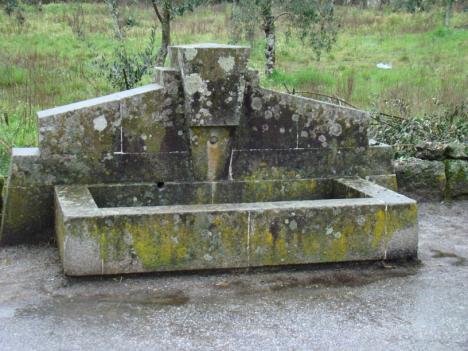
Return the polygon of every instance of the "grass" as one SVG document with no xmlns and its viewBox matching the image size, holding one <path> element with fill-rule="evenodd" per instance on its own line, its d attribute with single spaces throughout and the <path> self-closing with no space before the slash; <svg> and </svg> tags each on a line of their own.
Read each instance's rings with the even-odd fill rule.
<svg viewBox="0 0 468 351">
<path fill-rule="evenodd" d="M 466 28 L 468 14 L 459 11 L 454 14 L 453 29 L 442 28 L 443 10 L 439 9 L 415 14 L 364 10 L 352 7 L 338 8 L 341 25 L 338 40 L 332 51 L 323 55 L 318 63 L 311 48 L 306 44 L 278 33 L 277 69 L 271 78 L 260 77 L 263 86 L 280 90 L 286 89 L 337 95 L 364 109 L 376 108 L 385 112 L 408 116 L 421 116 L 466 103 L 466 93 L 468 86 L 468 34 Z M 2 11 L 0 15 L 0 174 L 5 173 L 10 148 L 14 146 L 33 146 L 37 144 L 36 111 L 113 92 L 112 87 L 99 76 L 93 63 L 97 56 L 110 54 L 117 44 L 113 37 L 112 22 L 106 6 L 101 3 L 53 3 L 42 6 L 41 12 L 34 6 L 25 6 L 26 22 L 22 25 Z M 219 5 L 200 8 L 176 21 L 173 26 L 173 43 L 208 42 L 232 43 L 229 5 Z M 140 49 L 145 46 L 155 18 L 151 8 L 144 4 L 122 6 L 121 12 L 122 18 L 130 17 L 137 22 L 127 29 L 127 45 L 129 49 Z M 262 34 L 259 29 L 252 43 L 240 42 L 252 45 L 251 66 L 263 72 L 263 47 Z M 392 63 L 392 70 L 383 70 L 376 67 L 379 62 Z M 151 81 L 149 75 L 143 79 L 142 85 Z"/>
</svg>

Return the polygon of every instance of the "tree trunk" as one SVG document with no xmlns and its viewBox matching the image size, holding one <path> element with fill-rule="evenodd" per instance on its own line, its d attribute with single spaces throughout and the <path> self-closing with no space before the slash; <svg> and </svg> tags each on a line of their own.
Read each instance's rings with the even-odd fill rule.
<svg viewBox="0 0 468 351">
<path fill-rule="evenodd" d="M 446 0 L 445 20 L 444 22 L 445 26 L 446 27 L 450 27 L 450 21 L 452 14 L 453 0 Z"/>
<path fill-rule="evenodd" d="M 237 1 L 239 0 L 233 0 L 232 2 L 231 15 L 230 20 L 233 21 L 235 16 L 235 12 L 237 11 Z"/>
<path fill-rule="evenodd" d="M 111 14 L 113 18 L 114 30 L 114 34 L 115 36 L 120 42 L 123 41 L 123 33 L 120 25 L 119 18 L 119 11 L 118 4 L 116 0 L 108 0 L 107 3 L 109 7 Z"/>
<path fill-rule="evenodd" d="M 266 44 L 265 51 L 265 73 L 268 77 L 272 74 L 275 67 L 276 57 L 276 46 L 275 23 L 275 19 L 272 13 L 272 6 L 271 1 L 267 1 L 262 9 L 263 28 L 265 35 Z"/>
<path fill-rule="evenodd" d="M 153 7 L 161 25 L 161 45 L 157 55 L 156 62 L 156 66 L 164 66 L 168 52 L 168 47 L 171 43 L 171 0 L 164 0 L 162 10 L 162 14 L 157 7 L 156 1 L 152 0 Z"/>
</svg>

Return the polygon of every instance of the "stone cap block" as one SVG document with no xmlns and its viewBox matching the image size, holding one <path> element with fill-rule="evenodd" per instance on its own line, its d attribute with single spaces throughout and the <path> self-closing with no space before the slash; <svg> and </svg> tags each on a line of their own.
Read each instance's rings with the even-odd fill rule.
<svg viewBox="0 0 468 351">
<path fill-rule="evenodd" d="M 185 110 L 187 120 L 190 126 L 237 126 L 239 122 L 244 99 L 245 78 L 250 47 L 216 44 L 198 44 L 196 45 L 181 45 L 169 47 L 169 55 L 173 67 L 180 69 L 182 78 L 185 96 Z"/>
</svg>

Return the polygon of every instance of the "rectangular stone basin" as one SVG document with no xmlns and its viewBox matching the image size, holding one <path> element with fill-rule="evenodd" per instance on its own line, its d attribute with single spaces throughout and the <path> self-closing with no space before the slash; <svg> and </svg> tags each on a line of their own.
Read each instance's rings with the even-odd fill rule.
<svg viewBox="0 0 468 351">
<path fill-rule="evenodd" d="M 116 184 L 55 187 L 56 215 L 56 233 L 65 273 L 69 275 L 93 275 L 205 269 L 216 269 L 371 260 L 415 258 L 417 254 L 417 211 L 416 202 L 404 196 L 360 178 L 314 179 L 278 181 L 229 181 L 221 182 Z"/>
</svg>

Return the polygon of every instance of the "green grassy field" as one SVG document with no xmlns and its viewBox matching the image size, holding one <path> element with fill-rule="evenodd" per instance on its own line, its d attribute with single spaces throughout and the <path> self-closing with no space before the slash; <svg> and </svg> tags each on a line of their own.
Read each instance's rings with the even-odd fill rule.
<svg viewBox="0 0 468 351">
<path fill-rule="evenodd" d="M 429 12 L 413 14 L 384 11 L 379 12 L 348 7 L 337 9 L 341 24 L 338 40 L 332 51 L 323 55 L 320 62 L 316 62 L 312 49 L 298 40 L 278 33 L 277 70 L 269 80 L 262 75 L 261 85 L 281 90 L 291 89 L 302 92 L 317 92 L 340 96 L 356 106 L 366 109 L 376 109 L 405 117 L 421 116 L 467 103 L 468 79 L 468 13 L 455 12 L 451 29 L 442 28 L 443 11 L 437 8 Z M 25 23 L 21 26 L 14 17 L 9 17 L 2 11 L 0 15 L 0 174 L 5 172 L 10 148 L 14 146 L 32 146 L 37 144 L 36 111 L 112 92 L 113 88 L 98 73 L 93 63 L 98 55 L 109 55 L 117 45 L 113 35 L 112 19 L 105 5 L 88 3 L 83 5 L 54 3 L 42 6 L 41 11 L 34 7 L 25 7 Z M 173 24 L 173 43 L 211 42 L 232 43 L 229 6 L 202 7 L 178 20 Z M 144 5 L 134 5 L 121 8 L 122 18 L 132 17 L 137 22 L 127 29 L 127 45 L 130 51 L 140 49 L 146 45 L 151 28 L 156 23 L 153 11 Z M 257 32 L 253 43 L 243 42 L 252 45 L 251 66 L 263 71 L 263 44 L 261 32 Z M 382 70 L 375 66 L 378 62 L 392 63 L 392 70 Z M 148 74 L 141 84 L 152 81 Z"/>
</svg>

